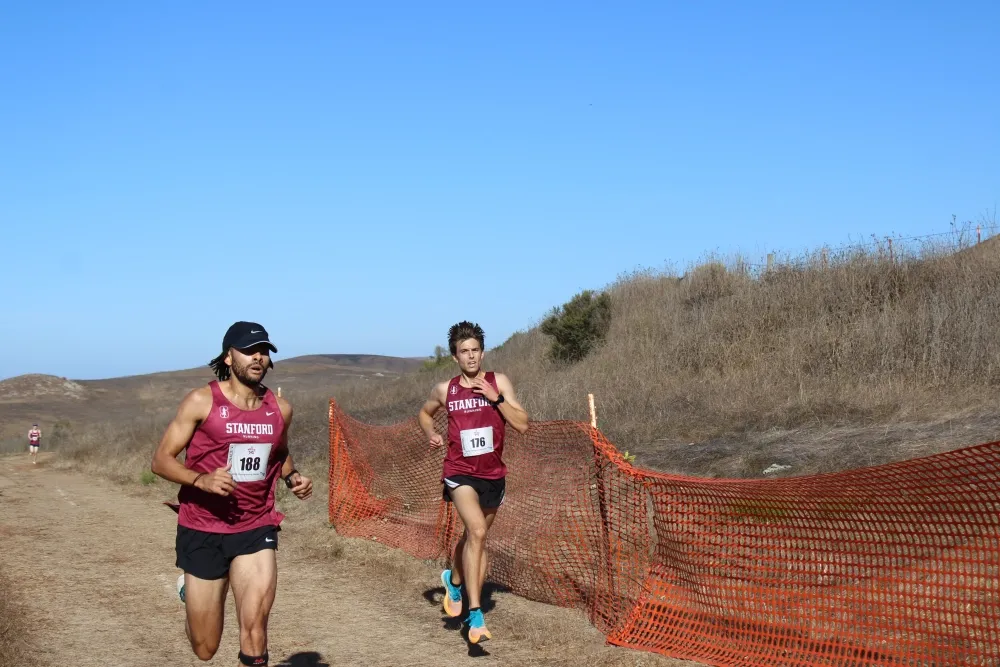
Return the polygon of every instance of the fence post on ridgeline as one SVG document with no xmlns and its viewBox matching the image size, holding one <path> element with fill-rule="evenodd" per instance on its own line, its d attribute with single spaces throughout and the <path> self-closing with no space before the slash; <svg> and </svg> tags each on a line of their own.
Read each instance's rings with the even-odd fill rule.
<svg viewBox="0 0 1000 667">
<path fill-rule="evenodd" d="M 824 247 L 821 252 L 821 256 L 822 268 L 826 269 L 828 266 L 828 253 L 827 248 Z"/>
<path fill-rule="evenodd" d="M 766 268 L 767 272 L 771 272 L 773 268 L 774 260 L 774 253 L 767 253 L 767 264 Z"/>
<path fill-rule="evenodd" d="M 981 225 L 977 225 L 977 243 L 978 245 L 981 241 Z"/>
<path fill-rule="evenodd" d="M 889 257 L 890 263 L 894 263 L 894 255 L 892 237 L 887 237 Z"/>
<path fill-rule="evenodd" d="M 589 393 L 588 396 L 589 409 L 591 422 L 591 427 L 597 429 L 597 421 L 595 403 L 594 397 L 592 393 Z"/>
</svg>

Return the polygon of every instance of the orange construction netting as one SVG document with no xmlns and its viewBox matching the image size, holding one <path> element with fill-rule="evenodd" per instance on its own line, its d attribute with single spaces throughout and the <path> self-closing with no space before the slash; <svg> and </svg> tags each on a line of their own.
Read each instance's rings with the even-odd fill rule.
<svg viewBox="0 0 1000 667">
<path fill-rule="evenodd" d="M 489 580 L 527 598 L 585 611 L 611 643 L 716 665 L 791 666 L 823 665 L 1000 666 L 1000 441 L 909 461 L 831 474 L 769 480 L 702 479 L 662 474 L 631 466 L 597 429 L 575 421 L 533 422 L 525 436 L 508 429 L 505 459 L 510 468 L 506 499 L 488 536 Z M 451 505 L 440 500 L 443 449 L 431 450 L 415 419 L 393 426 L 369 426 L 349 417 L 330 400 L 330 521 L 341 535 L 377 540 L 421 558 L 449 558 L 462 527 Z M 443 414 L 438 415 L 439 432 L 445 432 Z"/>
</svg>

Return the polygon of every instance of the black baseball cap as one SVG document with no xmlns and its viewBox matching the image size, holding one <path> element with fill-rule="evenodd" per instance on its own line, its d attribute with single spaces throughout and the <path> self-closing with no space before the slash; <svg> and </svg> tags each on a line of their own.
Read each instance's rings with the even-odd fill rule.
<svg viewBox="0 0 1000 667">
<path fill-rule="evenodd" d="M 239 321 L 230 326 L 223 338 L 221 354 L 208 363 L 214 368 L 220 367 L 227 352 L 232 348 L 243 350 L 264 343 L 274 352 L 278 351 L 276 347 L 270 340 L 267 332 L 262 325 L 253 322 Z M 269 365 L 273 368 L 273 359 Z"/>
<path fill-rule="evenodd" d="M 266 329 L 258 323 L 239 321 L 230 326 L 223 339 L 222 350 L 223 355 L 231 347 L 240 350 L 246 349 L 265 342 L 274 353 L 278 351 L 274 344 L 270 341 Z"/>
</svg>

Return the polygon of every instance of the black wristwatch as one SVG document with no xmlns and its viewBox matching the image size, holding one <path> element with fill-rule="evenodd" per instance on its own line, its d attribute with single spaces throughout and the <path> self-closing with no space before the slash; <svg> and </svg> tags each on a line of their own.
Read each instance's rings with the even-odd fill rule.
<svg viewBox="0 0 1000 667">
<path fill-rule="evenodd" d="M 297 469 L 293 469 L 290 473 L 283 478 L 287 488 L 292 488 L 293 484 L 291 480 L 292 475 L 298 473 Z"/>
<path fill-rule="evenodd" d="M 504 394 L 499 394 L 498 398 L 495 402 L 491 402 L 492 407 L 497 407 L 506 400 L 503 395 Z"/>
</svg>

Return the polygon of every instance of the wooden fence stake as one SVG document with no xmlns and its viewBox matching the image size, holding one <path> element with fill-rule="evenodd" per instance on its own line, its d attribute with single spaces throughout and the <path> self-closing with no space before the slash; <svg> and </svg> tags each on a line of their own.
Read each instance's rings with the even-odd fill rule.
<svg viewBox="0 0 1000 667">
<path fill-rule="evenodd" d="M 588 396 L 589 408 L 591 421 L 591 425 L 593 428 L 597 428 L 597 420 L 595 404 L 594 396 L 591 392 Z"/>
</svg>

